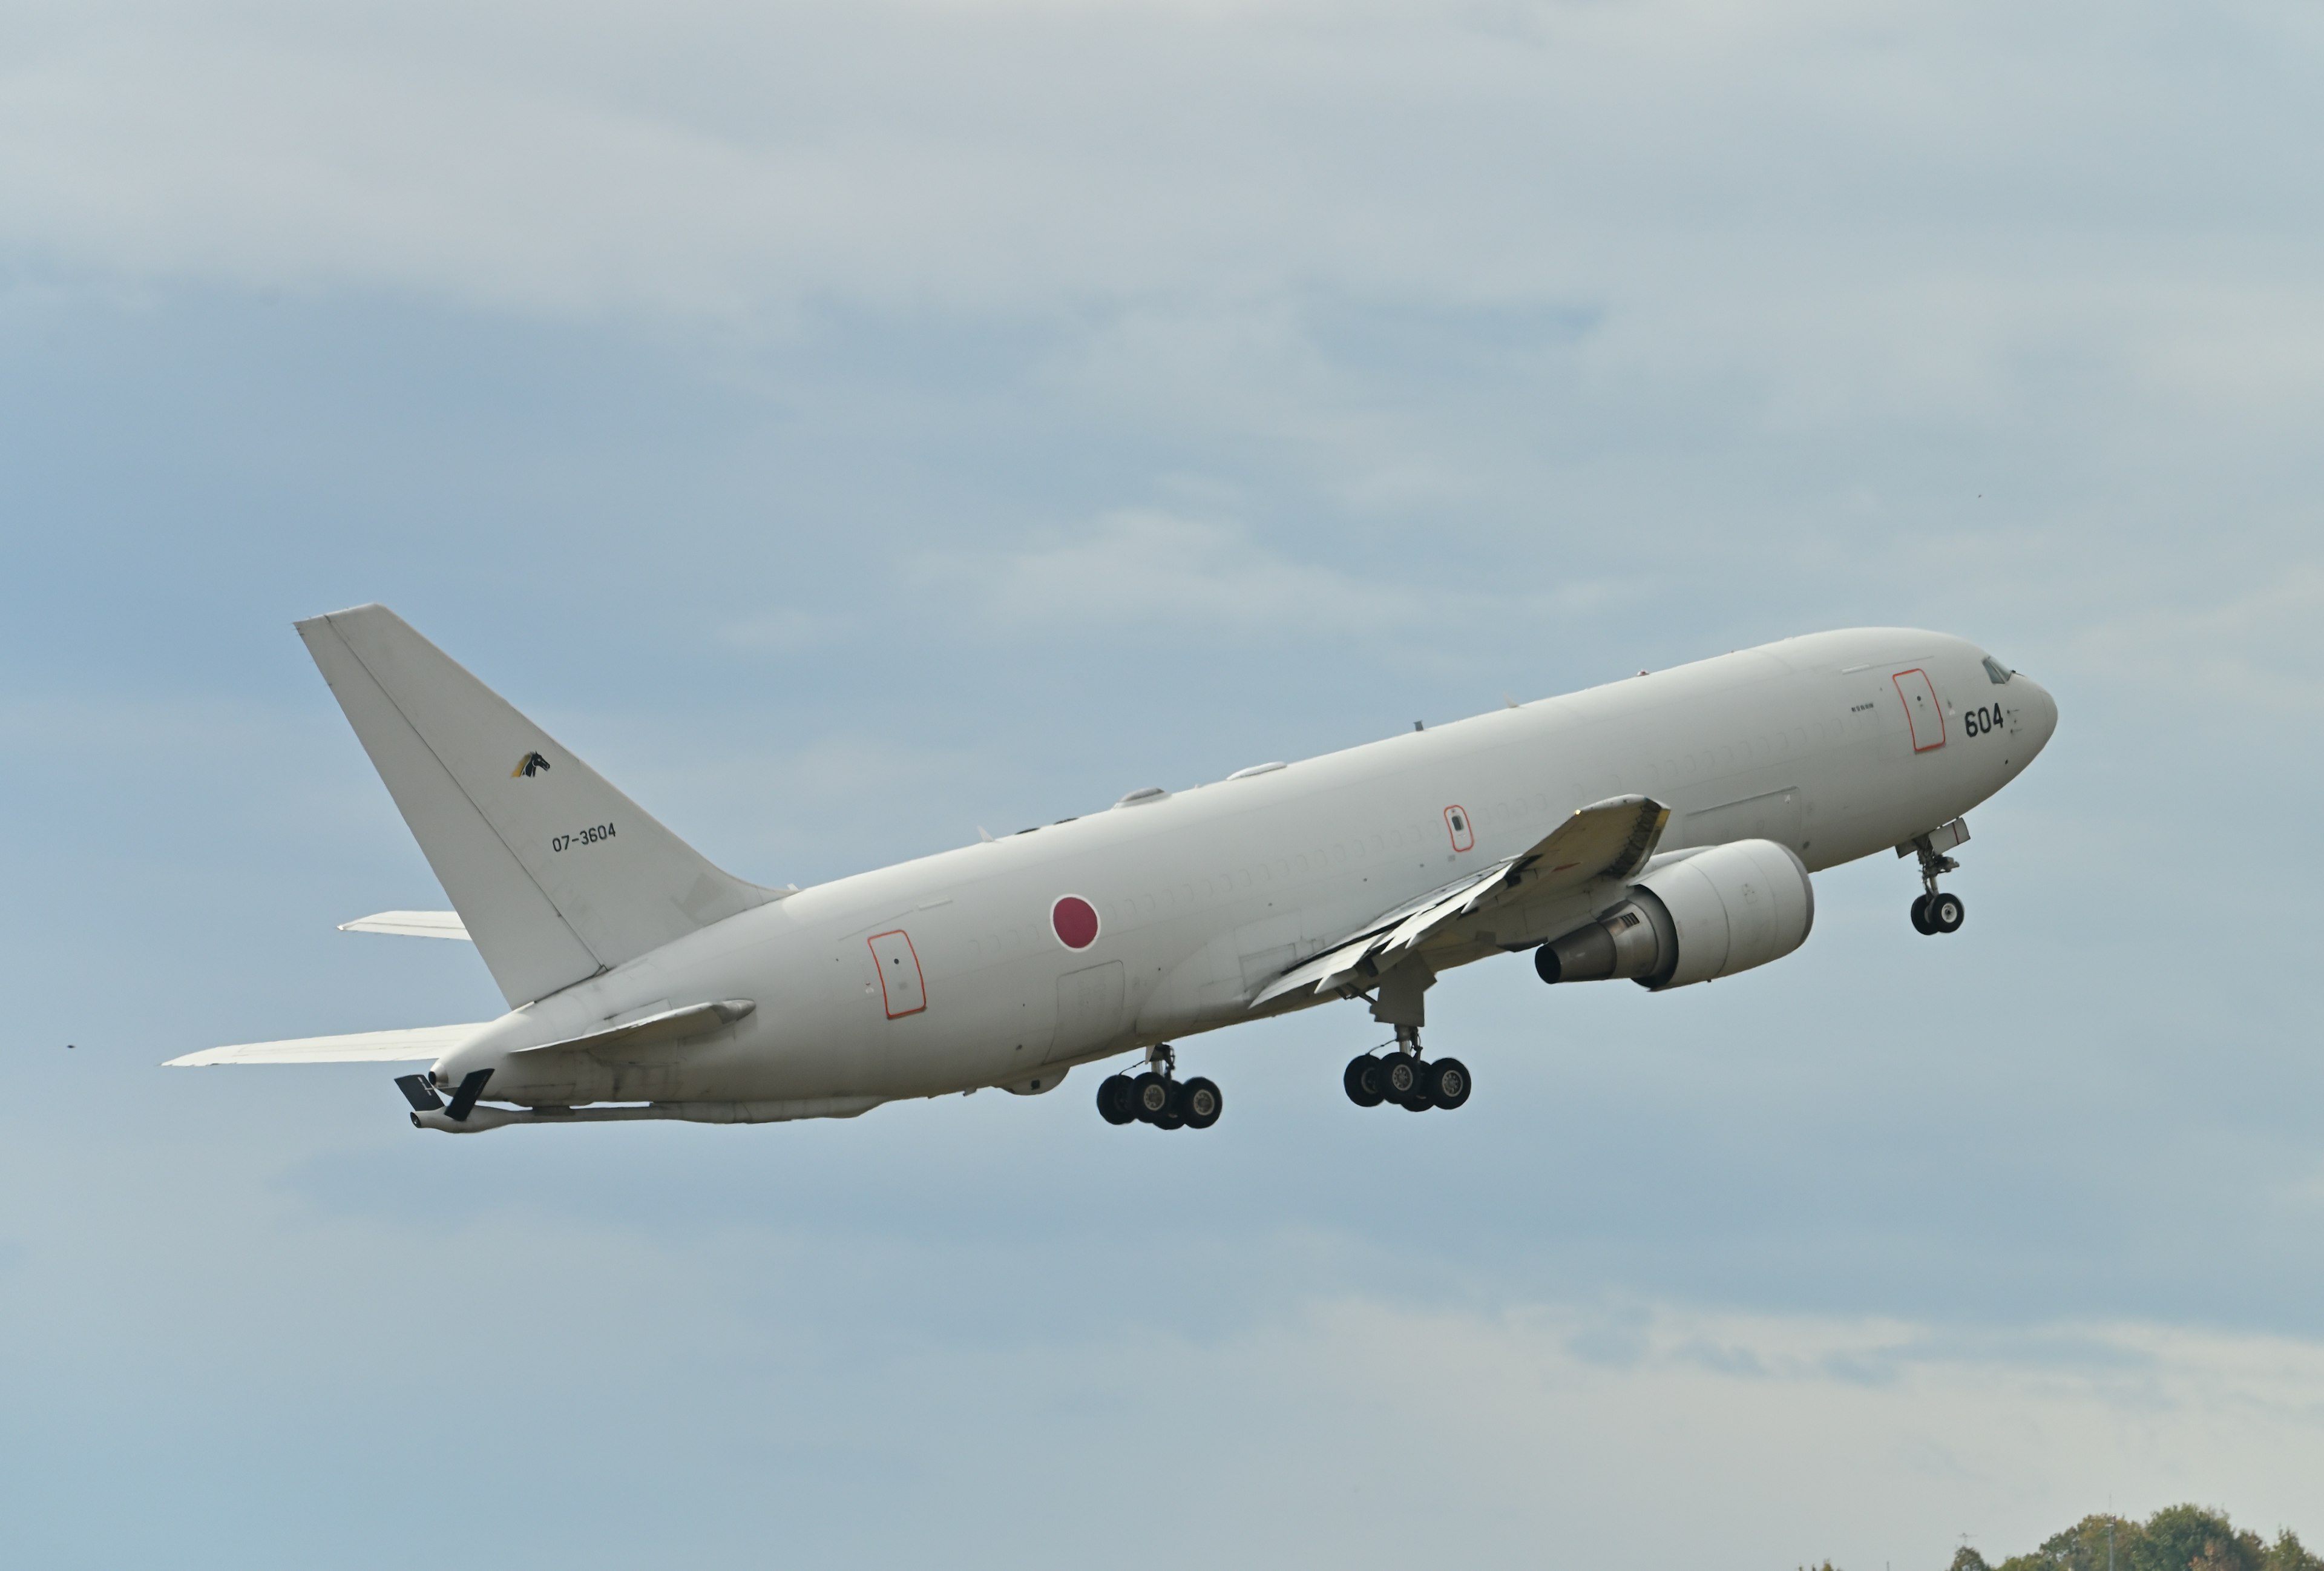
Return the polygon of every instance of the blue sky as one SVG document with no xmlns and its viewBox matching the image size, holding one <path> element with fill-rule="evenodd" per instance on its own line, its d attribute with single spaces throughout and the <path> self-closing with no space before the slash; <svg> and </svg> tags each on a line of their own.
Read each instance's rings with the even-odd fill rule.
<svg viewBox="0 0 2324 1571">
<path fill-rule="evenodd" d="M 164 6 L 19 6 L 0 20 L 0 767 L 11 1089 L 0 1126 L 0 1503 L 40 1565 L 705 1564 L 1218 1564 L 1941 1563 L 1963 1532 L 1997 1557 L 2090 1510 L 2199 1500 L 2324 1539 L 2324 1081 L 2310 1005 L 2324 609 L 2315 14 L 2294 5 L 1107 5 Z M 388 602 L 719 862 L 754 880 L 809 883 L 1229 772 L 1818 627 L 1894 621 L 1959 631 L 2043 679 L 2064 714 L 2049 753 L 1971 824 L 1965 931 L 1936 946 L 1906 927 L 1907 867 L 1876 860 L 1821 875 L 1815 938 L 1782 966 L 1683 994 L 1539 987 L 1521 961 L 1448 978 L 1431 1028 L 1480 1078 L 1460 1118 L 1385 1120 L 1344 1104 L 1337 1067 L 1375 1029 L 1351 1008 L 1188 1042 L 1231 1111 L 1200 1139 L 1102 1126 L 1079 1074 L 1055 1097 L 945 1099 L 825 1124 L 415 1135 L 374 1068 L 160 1072 L 161 1058 L 218 1042 L 487 1017 L 496 995 L 465 947 L 337 933 L 335 922 L 441 897 L 288 624 L 371 598 Z"/>
</svg>

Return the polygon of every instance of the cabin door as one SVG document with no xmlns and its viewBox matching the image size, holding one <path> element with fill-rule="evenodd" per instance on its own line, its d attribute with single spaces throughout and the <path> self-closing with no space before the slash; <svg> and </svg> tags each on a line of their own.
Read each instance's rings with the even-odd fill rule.
<svg viewBox="0 0 2324 1571">
<path fill-rule="evenodd" d="M 920 1012 L 927 1007 L 924 978 L 913 944 L 904 930 L 898 929 L 872 936 L 867 941 L 877 967 L 883 1004 L 887 1017 L 891 1020 Z"/>
<path fill-rule="evenodd" d="M 1946 739 L 1946 727 L 1941 707 L 1926 671 L 1917 668 L 1896 673 L 1893 679 L 1908 719 L 1914 750 L 1917 754 L 1944 746 Z"/>
</svg>

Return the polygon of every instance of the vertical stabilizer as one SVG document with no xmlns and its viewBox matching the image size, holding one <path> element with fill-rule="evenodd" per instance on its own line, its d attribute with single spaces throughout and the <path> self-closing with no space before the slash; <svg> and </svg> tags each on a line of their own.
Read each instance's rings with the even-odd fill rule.
<svg viewBox="0 0 2324 1571">
<path fill-rule="evenodd" d="M 717 869 L 387 608 L 374 604 L 298 623 L 300 633 L 511 1006 L 530 1002 L 775 896 Z"/>
</svg>

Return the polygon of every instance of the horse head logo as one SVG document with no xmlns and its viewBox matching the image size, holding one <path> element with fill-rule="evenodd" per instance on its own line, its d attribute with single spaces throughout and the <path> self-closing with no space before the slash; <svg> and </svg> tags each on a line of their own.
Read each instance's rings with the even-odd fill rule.
<svg viewBox="0 0 2324 1571">
<path fill-rule="evenodd" d="M 512 780 L 520 776 L 532 778 L 536 773 L 548 772 L 551 767 L 550 762 L 535 750 L 525 754 L 512 773 Z"/>
</svg>

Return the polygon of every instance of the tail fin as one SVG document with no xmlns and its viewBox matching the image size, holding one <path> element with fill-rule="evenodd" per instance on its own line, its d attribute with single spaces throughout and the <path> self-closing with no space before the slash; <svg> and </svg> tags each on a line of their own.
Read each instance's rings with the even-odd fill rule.
<svg viewBox="0 0 2324 1571">
<path fill-rule="evenodd" d="M 296 626 L 511 1006 L 530 1002 L 776 896 L 717 869 L 385 607 L 374 604 L 300 622 Z"/>
</svg>

